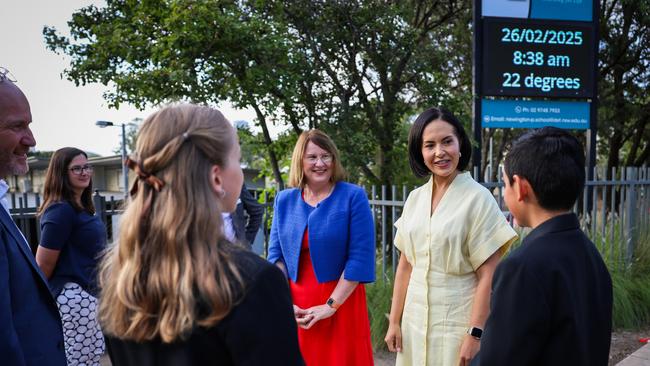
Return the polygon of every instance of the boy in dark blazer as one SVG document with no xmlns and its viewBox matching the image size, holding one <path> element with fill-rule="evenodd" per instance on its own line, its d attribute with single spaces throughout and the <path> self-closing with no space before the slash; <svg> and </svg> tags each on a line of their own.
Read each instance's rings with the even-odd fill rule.
<svg viewBox="0 0 650 366">
<path fill-rule="evenodd" d="M 610 345 L 612 310 L 612 285 L 610 275 L 597 249 L 581 230 L 577 216 L 571 210 L 585 184 L 584 155 L 582 147 L 576 138 L 564 130 L 546 127 L 528 133 L 515 142 L 506 157 L 503 175 L 505 186 L 504 199 L 510 211 L 520 226 L 534 228 L 523 241 L 520 247 L 507 256 L 496 269 L 492 285 L 491 310 L 481 340 L 480 351 L 471 365 L 607 365 Z"/>
</svg>

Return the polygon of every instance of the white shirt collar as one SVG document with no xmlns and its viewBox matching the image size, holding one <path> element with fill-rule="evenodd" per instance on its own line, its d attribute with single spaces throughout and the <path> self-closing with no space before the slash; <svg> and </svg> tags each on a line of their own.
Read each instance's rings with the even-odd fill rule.
<svg viewBox="0 0 650 366">
<path fill-rule="evenodd" d="M 222 212 L 223 223 L 224 235 L 229 241 L 234 242 L 235 242 L 236 238 L 236 234 L 233 225 L 232 218 L 231 214 L 226 212 Z"/>
<path fill-rule="evenodd" d="M 0 179 L 0 197 L 2 197 L 8 192 L 9 188 L 9 187 L 5 180 L 4 179 Z"/>
<path fill-rule="evenodd" d="M 9 189 L 8 185 L 4 179 L 0 179 L 0 204 L 9 214 L 9 202 L 6 196 Z"/>
</svg>

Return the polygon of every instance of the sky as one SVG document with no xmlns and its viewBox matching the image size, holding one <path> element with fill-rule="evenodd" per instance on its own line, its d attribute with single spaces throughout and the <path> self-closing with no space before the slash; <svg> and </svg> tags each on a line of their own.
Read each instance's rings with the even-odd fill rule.
<svg viewBox="0 0 650 366">
<path fill-rule="evenodd" d="M 72 13 L 85 6 L 92 4 L 103 6 L 105 1 L 61 0 L 0 0 L 0 12 L 2 16 L 0 23 L 0 66 L 7 68 L 15 77 L 19 86 L 30 102 L 33 121 L 31 127 L 36 139 L 36 151 L 51 151 L 68 146 L 74 147 L 104 156 L 114 155 L 113 151 L 119 147 L 121 136 L 121 129 L 117 127 L 100 128 L 95 125 L 96 120 L 107 120 L 117 124 L 130 122 L 135 118 L 145 118 L 157 108 L 151 107 L 141 111 L 131 105 L 123 104 L 118 110 L 110 108 L 101 95 L 110 88 L 100 84 L 92 84 L 76 87 L 74 83 L 62 78 L 63 70 L 69 66 L 69 58 L 63 55 L 58 55 L 46 48 L 42 30 L 44 26 L 54 26 L 59 32 L 67 35 L 68 31 L 67 21 L 71 19 Z M 255 116 L 253 110 L 235 110 L 225 102 L 218 107 L 230 121 L 244 120 L 252 121 Z"/>
</svg>

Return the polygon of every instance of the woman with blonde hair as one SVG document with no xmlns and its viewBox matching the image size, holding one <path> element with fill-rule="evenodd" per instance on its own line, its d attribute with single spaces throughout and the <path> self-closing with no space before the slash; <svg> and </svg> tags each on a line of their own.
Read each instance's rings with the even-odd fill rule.
<svg viewBox="0 0 650 366">
<path fill-rule="evenodd" d="M 139 132 L 134 156 L 126 160 L 138 177 L 131 190 L 131 198 L 122 217 L 118 244 L 108 251 L 100 275 L 101 296 L 100 318 L 107 340 L 109 354 L 114 365 L 303 365 L 298 348 L 295 323 L 292 319 L 289 290 L 281 272 L 253 254 L 237 247 L 224 238 L 221 213 L 234 211 L 243 180 L 240 164 L 240 149 L 235 130 L 218 110 L 192 105 L 177 105 L 164 108 L 147 118 Z"/>
<path fill-rule="evenodd" d="M 301 352 L 308 366 L 325 365 L 373 365 L 373 360 L 365 292 L 363 284 L 375 281 L 374 253 L 375 243 L 373 219 L 365 192 L 361 187 L 342 181 L 345 173 L 341 165 L 337 149 L 332 140 L 323 132 L 314 129 L 301 133 L 293 152 L 289 182 L 292 188 L 279 193 L 275 201 L 268 260 L 282 269 L 289 279 L 294 306 L 294 314 L 299 327 L 298 334 Z"/>
<path fill-rule="evenodd" d="M 41 233 L 40 241 L 36 254 L 36 261 L 43 273 L 48 279 L 51 292 L 57 303 L 61 317 L 67 362 L 69 366 L 82 365 L 99 365 L 101 356 L 104 352 L 104 339 L 96 317 L 97 293 L 96 277 L 100 253 L 106 248 L 106 230 L 102 221 L 95 213 L 95 208 L 92 201 L 92 181 L 93 167 L 88 162 L 87 154 L 81 150 L 70 146 L 56 151 L 51 158 L 46 175 L 44 187 L 44 201 L 39 210 Z"/>
</svg>

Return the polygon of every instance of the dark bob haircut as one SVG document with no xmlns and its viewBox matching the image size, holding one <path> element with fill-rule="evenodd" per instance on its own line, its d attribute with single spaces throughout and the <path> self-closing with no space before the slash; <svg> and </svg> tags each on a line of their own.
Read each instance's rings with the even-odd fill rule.
<svg viewBox="0 0 650 366">
<path fill-rule="evenodd" d="M 410 128 L 408 143 L 409 161 L 411 169 L 416 176 L 421 178 L 430 175 L 431 171 L 425 165 L 422 153 L 423 135 L 424 130 L 428 124 L 434 121 L 439 120 L 445 121 L 454 127 L 455 134 L 459 141 L 461 155 L 458 163 L 457 170 L 462 171 L 466 169 L 471 157 L 472 150 L 471 143 L 462 124 L 452 113 L 442 108 L 430 108 L 421 113 Z"/>
<path fill-rule="evenodd" d="M 565 130 L 553 127 L 545 127 L 527 133 L 514 142 L 504 161 L 504 169 L 511 183 L 515 174 L 529 182 L 540 206 L 547 210 L 570 210 L 583 190 L 585 182 L 585 156 L 582 146 L 576 137 Z"/>
</svg>

